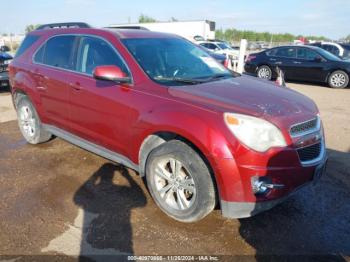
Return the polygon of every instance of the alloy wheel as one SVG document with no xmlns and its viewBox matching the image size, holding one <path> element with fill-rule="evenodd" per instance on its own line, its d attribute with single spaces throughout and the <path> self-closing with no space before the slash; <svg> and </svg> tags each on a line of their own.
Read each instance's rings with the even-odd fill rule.
<svg viewBox="0 0 350 262">
<path fill-rule="evenodd" d="M 268 68 L 264 67 L 263 67 L 259 69 L 258 73 L 258 77 L 264 79 L 270 79 L 270 72 Z"/>
<path fill-rule="evenodd" d="M 156 166 L 154 180 L 157 191 L 163 201 L 170 207 L 177 210 L 186 210 L 190 208 L 193 204 L 195 200 L 196 196 L 196 189 L 194 180 L 191 175 L 188 171 L 180 161 L 173 158 L 168 158 L 159 161 Z"/>
<path fill-rule="evenodd" d="M 20 108 L 19 115 L 19 121 L 23 131 L 26 136 L 30 138 L 34 137 L 36 132 L 36 127 L 34 115 L 29 106 L 23 106 Z"/>
<path fill-rule="evenodd" d="M 346 82 L 346 78 L 344 74 L 340 73 L 337 73 L 333 75 L 332 76 L 330 81 L 333 86 L 338 87 L 342 87 Z"/>
</svg>

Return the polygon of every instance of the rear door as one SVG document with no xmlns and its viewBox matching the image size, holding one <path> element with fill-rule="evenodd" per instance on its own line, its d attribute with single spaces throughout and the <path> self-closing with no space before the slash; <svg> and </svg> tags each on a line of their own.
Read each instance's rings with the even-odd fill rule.
<svg viewBox="0 0 350 262">
<path fill-rule="evenodd" d="M 294 74 L 294 70 L 297 65 L 292 61 L 296 59 L 296 47 L 280 47 L 275 49 L 274 50 L 274 54 L 272 54 L 269 58 L 269 62 L 274 68 L 278 67 L 283 70 L 284 74 L 285 74 L 285 78 L 289 79 L 293 79 L 295 78 Z"/>
<path fill-rule="evenodd" d="M 292 62 L 297 65 L 294 70 L 295 78 L 299 80 L 314 81 L 324 81 L 327 73 L 323 69 L 326 62 L 317 52 L 309 48 L 302 47 L 298 47 L 297 52 L 297 58 Z"/>
<path fill-rule="evenodd" d="M 48 123 L 67 130 L 70 130 L 69 109 L 69 94 L 70 88 L 69 83 L 74 74 L 71 70 L 73 70 L 75 66 L 74 61 L 78 37 L 71 35 L 59 35 L 51 38 L 34 54 L 34 62 L 36 66 L 33 73 L 35 76 L 39 85 L 37 89 L 40 94 L 41 101 L 44 112 L 47 119 Z"/>
</svg>

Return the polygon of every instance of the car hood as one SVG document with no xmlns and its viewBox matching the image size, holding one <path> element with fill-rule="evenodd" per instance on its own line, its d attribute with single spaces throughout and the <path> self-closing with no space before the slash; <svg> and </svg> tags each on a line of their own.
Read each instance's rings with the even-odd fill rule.
<svg viewBox="0 0 350 262">
<path fill-rule="evenodd" d="M 254 116 L 264 118 L 272 122 L 278 122 L 278 124 L 290 124 L 308 120 L 314 117 L 318 114 L 318 110 L 314 102 L 307 97 L 299 93 L 288 88 L 279 87 L 273 83 L 253 77 L 243 76 L 205 83 L 196 85 L 176 87 L 169 87 L 169 93 L 174 97 L 189 100 L 193 103 L 199 104 L 203 107 L 220 112 L 229 112 L 245 114 Z"/>
</svg>

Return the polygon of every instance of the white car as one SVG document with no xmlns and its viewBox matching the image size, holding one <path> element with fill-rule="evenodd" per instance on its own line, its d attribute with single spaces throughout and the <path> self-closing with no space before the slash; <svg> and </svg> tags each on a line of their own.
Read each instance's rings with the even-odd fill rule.
<svg viewBox="0 0 350 262">
<path fill-rule="evenodd" d="M 237 50 L 233 49 L 230 45 L 225 42 L 217 41 L 204 41 L 202 42 L 198 42 L 198 44 L 208 49 L 213 52 L 221 54 L 226 54 L 230 56 L 234 59 L 238 59 L 239 54 L 239 50 Z"/>
<path fill-rule="evenodd" d="M 350 59 L 350 45 L 341 44 L 332 42 L 320 42 L 311 44 L 310 45 L 319 47 L 341 58 L 346 60 Z"/>
</svg>

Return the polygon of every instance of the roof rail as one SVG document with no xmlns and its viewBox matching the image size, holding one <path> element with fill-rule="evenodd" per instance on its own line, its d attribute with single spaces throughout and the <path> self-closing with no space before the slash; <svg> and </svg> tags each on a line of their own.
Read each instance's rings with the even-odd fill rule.
<svg viewBox="0 0 350 262">
<path fill-rule="evenodd" d="M 54 29 L 55 28 L 91 28 L 91 26 L 86 23 L 78 22 L 68 22 L 66 23 L 60 23 L 44 24 L 38 27 L 36 30 Z"/>
<path fill-rule="evenodd" d="M 132 25 L 128 26 L 130 25 L 124 25 L 120 26 L 109 26 L 104 28 L 113 29 L 133 29 L 144 30 L 151 31 L 147 28 L 142 26 Z"/>
</svg>

